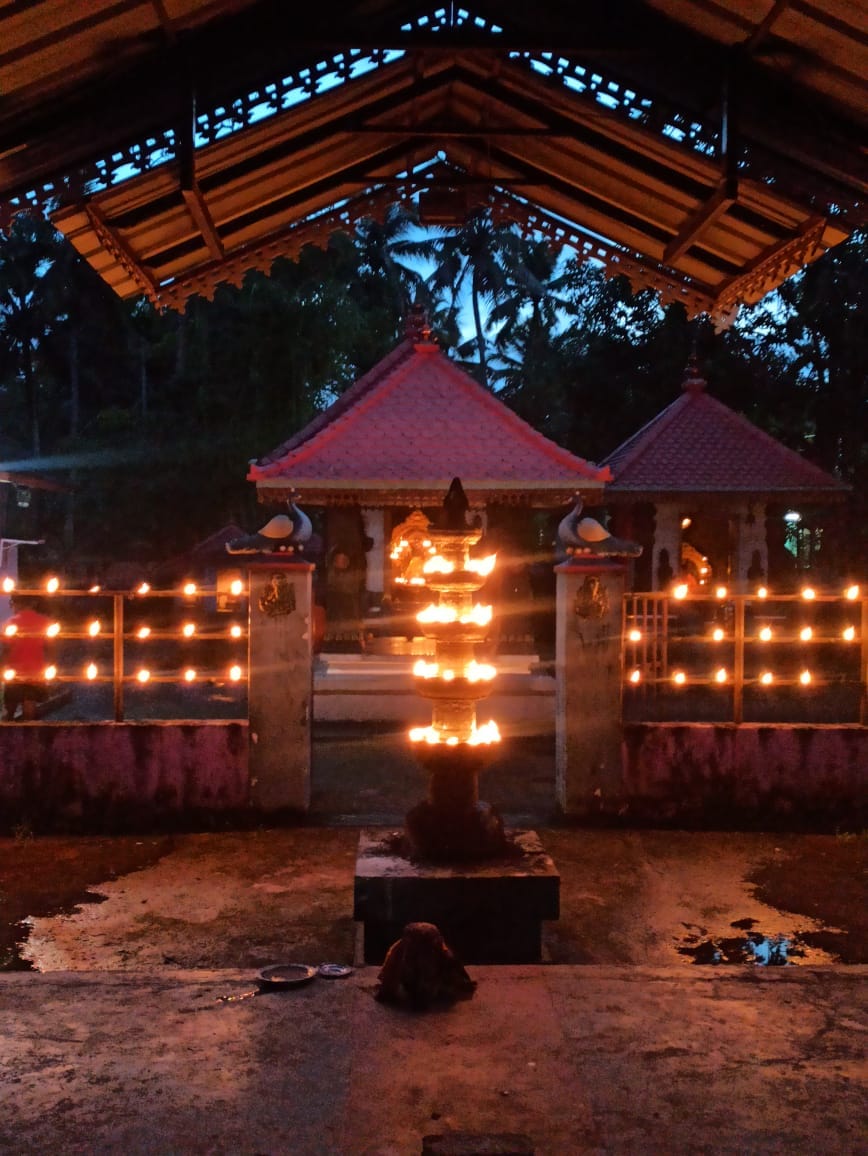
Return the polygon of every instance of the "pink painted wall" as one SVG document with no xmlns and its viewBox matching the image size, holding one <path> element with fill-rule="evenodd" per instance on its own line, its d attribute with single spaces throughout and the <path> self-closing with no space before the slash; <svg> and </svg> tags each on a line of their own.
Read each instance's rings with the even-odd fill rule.
<svg viewBox="0 0 868 1156">
<path fill-rule="evenodd" d="M 9 725 L 0 728 L 0 825 L 22 818 L 34 824 L 84 821 L 106 827 L 142 824 L 165 817 L 242 809 L 248 805 L 248 726 L 246 721 L 63 724 L 35 723 Z"/>
<path fill-rule="evenodd" d="M 158 723 L 18 724 L 0 727 L 0 831 L 23 818 L 34 825 L 83 824 L 105 830 L 134 826 L 143 827 L 157 820 L 250 810 L 248 759 L 248 725 L 246 721 L 195 721 Z M 853 827 L 868 827 L 868 728 L 856 726 L 796 726 L 685 724 L 630 724 L 624 728 L 622 792 L 620 798 L 589 798 L 584 814 L 615 814 L 622 820 L 699 822 L 771 818 L 821 820 Z"/>
<path fill-rule="evenodd" d="M 660 819 L 741 815 L 838 819 L 849 826 L 868 823 L 868 728 L 855 725 L 796 725 L 632 724 L 624 727 L 623 753 L 624 797 L 630 814 Z"/>
</svg>

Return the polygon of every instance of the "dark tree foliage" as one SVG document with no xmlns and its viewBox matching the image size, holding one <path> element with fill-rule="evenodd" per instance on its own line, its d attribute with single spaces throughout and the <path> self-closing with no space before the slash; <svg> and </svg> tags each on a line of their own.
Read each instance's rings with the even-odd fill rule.
<svg viewBox="0 0 868 1156">
<path fill-rule="evenodd" d="M 231 520 L 252 529 L 263 516 L 246 476 L 247 464 L 290 437 L 395 345 L 412 301 L 425 303 L 436 337 L 531 424 L 581 456 L 598 461 L 678 396 L 686 361 L 694 349 L 715 396 L 865 492 L 866 472 L 865 406 L 865 238 L 856 236 L 789 282 L 726 333 L 715 334 L 707 321 L 688 321 L 681 305 L 662 307 L 650 291 L 634 293 L 624 277 L 607 279 L 598 268 L 492 222 L 488 212 L 474 212 L 463 229 L 423 232 L 408 211 L 395 205 L 380 222 L 361 221 L 353 235 L 337 233 L 323 249 L 308 246 L 295 261 L 276 260 L 269 276 L 250 272 L 240 287 L 220 286 L 211 301 L 193 297 L 183 313 L 157 311 L 145 301 L 121 303 L 45 222 L 21 215 L 0 239 L 0 443 L 6 463 L 36 458 L 48 476 L 71 485 L 71 494 L 44 500 L 40 513 L 48 545 L 39 557 L 82 567 L 105 560 L 157 561 L 186 550 Z"/>
</svg>

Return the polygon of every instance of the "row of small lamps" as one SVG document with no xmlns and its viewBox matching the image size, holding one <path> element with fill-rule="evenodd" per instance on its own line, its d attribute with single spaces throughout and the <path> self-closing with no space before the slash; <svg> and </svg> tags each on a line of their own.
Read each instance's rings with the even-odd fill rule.
<svg viewBox="0 0 868 1156">
<path fill-rule="evenodd" d="M 134 675 L 125 677 L 125 681 L 134 681 L 144 685 L 152 681 L 169 682 L 182 681 L 188 683 L 195 682 L 199 676 L 195 668 L 187 667 L 177 676 L 155 676 L 146 668 L 139 669 Z M 174 637 L 172 631 L 154 632 L 151 627 L 143 625 L 129 635 L 141 641 Z M 84 668 L 83 675 L 89 681 L 113 681 L 114 675 L 100 676 L 97 664 L 90 661 Z M 98 637 L 102 632 L 102 624 L 97 618 L 89 623 L 85 634 L 69 633 L 65 637 Z M 201 591 L 195 582 L 186 582 L 181 588 L 182 595 L 193 597 L 212 591 Z M 180 628 L 180 635 L 188 640 L 196 636 L 197 624 L 186 621 Z M 228 671 L 228 681 L 239 682 L 245 673 L 240 664 L 232 664 Z M 60 593 L 60 580 L 53 576 L 45 580 L 44 589 L 47 594 Z M 56 666 L 50 663 L 42 673 L 46 682 L 61 680 Z M 62 629 L 60 622 L 51 622 L 45 630 L 45 637 L 55 638 L 61 635 Z M 228 637 L 241 640 L 245 632 L 237 622 L 228 627 Z M 239 578 L 230 584 L 229 593 L 238 598 L 244 591 L 244 583 Z M 0 583 L 3 593 L 10 594 L 16 590 L 15 580 L 7 576 Z M 143 581 L 131 594 L 143 596 L 154 593 L 149 583 Z M 12 682 L 18 675 L 11 666 L 2 670 L 2 682 Z M 13 637 L 17 632 L 16 624 L 8 624 L 4 629 L 4 636 Z M 98 584 L 88 588 L 87 593 L 96 595 L 104 592 Z M 174 591 L 159 591 L 161 596 L 171 596 Z M 64 676 L 66 680 L 76 680 L 76 676 Z"/>
<path fill-rule="evenodd" d="M 797 679 L 778 680 L 772 671 L 765 670 L 755 680 L 749 680 L 766 687 L 773 686 L 776 682 L 788 684 L 795 683 L 807 687 L 815 681 L 811 670 L 803 669 Z M 710 682 L 721 686 L 729 683 L 730 675 L 725 667 L 719 667 L 710 678 L 694 677 L 692 681 L 706 684 Z M 690 681 L 685 671 L 676 669 L 668 678 L 674 686 L 683 687 Z M 677 600 L 685 600 L 691 593 L 686 583 L 678 583 L 671 589 L 672 596 Z M 859 584 L 850 584 L 843 592 L 843 596 L 847 601 L 854 602 L 859 599 L 861 591 Z M 774 633 L 771 627 L 766 625 L 757 630 L 756 640 L 767 642 L 773 639 Z M 813 627 L 805 626 L 800 629 L 798 637 L 801 642 L 809 642 L 815 639 Z M 806 602 L 816 601 L 817 593 L 813 587 L 808 586 L 801 588 L 800 597 Z M 853 642 L 856 638 L 856 628 L 850 624 L 842 629 L 841 638 L 846 642 Z M 627 681 L 635 686 L 643 681 L 641 669 L 635 668 L 627 675 Z M 714 597 L 721 602 L 730 596 L 728 589 L 721 585 L 714 590 Z M 634 644 L 643 640 L 642 632 L 635 628 L 627 632 L 628 640 Z M 713 640 L 718 642 L 726 640 L 726 633 L 722 627 L 714 627 L 711 636 Z M 755 597 L 766 600 L 769 596 L 768 587 L 760 586 L 755 592 Z"/>
</svg>

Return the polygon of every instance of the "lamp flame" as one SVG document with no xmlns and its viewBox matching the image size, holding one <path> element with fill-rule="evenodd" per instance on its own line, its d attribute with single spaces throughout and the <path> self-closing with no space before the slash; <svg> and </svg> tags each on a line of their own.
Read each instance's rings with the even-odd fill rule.
<svg viewBox="0 0 868 1156">
<path fill-rule="evenodd" d="M 480 559 L 470 559 L 466 565 L 466 570 L 484 577 L 486 577 L 492 573 L 496 563 L 496 553 Z"/>
<path fill-rule="evenodd" d="M 424 574 L 449 574 L 453 572 L 455 568 L 453 564 L 441 556 L 442 555 L 435 555 L 426 560 L 422 568 Z"/>
</svg>

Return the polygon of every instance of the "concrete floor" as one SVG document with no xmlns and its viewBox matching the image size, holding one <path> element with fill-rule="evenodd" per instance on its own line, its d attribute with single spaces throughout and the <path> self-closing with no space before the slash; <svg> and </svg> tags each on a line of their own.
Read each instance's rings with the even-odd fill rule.
<svg viewBox="0 0 868 1156">
<path fill-rule="evenodd" d="M 865 840 L 782 834 L 541 829 L 562 876 L 561 919 L 545 929 L 546 965 L 469 968 L 479 987 L 472 999 L 421 1015 L 375 1002 L 376 968 L 357 968 L 351 976 L 261 996 L 255 982 L 259 968 L 274 962 L 352 962 L 356 939 L 351 900 L 358 827 L 340 826 L 114 839 L 0 840 L 0 864 L 80 870 L 89 852 L 116 866 L 91 882 L 90 902 L 31 919 L 24 953 L 42 972 L 0 973 L 0 1153 L 285 1153 L 289 1156 L 417 1156 L 427 1135 L 453 1132 L 526 1134 L 538 1156 L 592 1153 L 868 1153 L 868 966 L 828 963 L 865 933 Z M 750 929 L 805 950 L 786 967 L 696 965 L 701 948 L 745 943 Z M 795 873 L 798 885 L 784 906 L 776 889 Z M 126 871 L 122 865 L 133 850 L 145 865 Z"/>
<path fill-rule="evenodd" d="M 663 968 L 526 966 L 475 969 L 478 988 L 472 1000 L 420 1016 L 373 1000 L 374 969 L 280 993 L 254 996 L 249 974 L 236 971 L 15 974 L 0 979 L 0 1029 L 2 1033 L 0 1151 L 12 1153 L 284 1153 L 294 1156 L 415 1156 L 427 1136 L 452 1132 L 526 1134 L 538 1156 L 593 1153 L 857 1153 L 866 1152 L 866 968 L 745 971 Z"/>
<path fill-rule="evenodd" d="M 5 847 L 10 882 L 14 860 L 26 875 L 86 868 L 88 852 L 100 856 L 88 889 L 81 887 L 58 914 L 30 915 L 22 955 L 40 970 L 100 972 L 172 966 L 187 969 L 256 968 L 288 960 L 354 962 L 357 934 L 352 918 L 357 826 L 339 826 L 82 840 L 55 838 L 0 842 L 0 865 Z M 627 831 L 540 828 L 542 840 L 561 874 L 561 917 L 544 925 L 543 946 L 546 961 L 561 964 L 617 964 L 691 967 L 701 947 L 745 940 L 748 931 L 789 941 L 799 964 L 868 963 L 868 840 L 778 833 Z M 781 887 L 796 875 L 799 903 Z M 147 863 L 134 871 L 123 866 L 130 858 Z"/>
<path fill-rule="evenodd" d="M 315 749 L 311 822 L 295 828 L 117 837 L 0 839 L 0 919 L 26 919 L 19 953 L 39 971 L 0 973 L 0 1153 L 261 1154 L 304 1156 L 419 1156 L 425 1136 L 440 1133 L 524 1133 L 539 1156 L 597 1153 L 868 1153 L 868 840 L 863 836 L 579 829 L 555 825 L 551 734 L 524 723 L 503 758 L 483 775 L 482 792 L 516 823 L 534 825 L 561 873 L 561 917 L 545 927 L 543 965 L 469 968 L 479 987 L 472 999 L 421 1015 L 375 1002 L 376 969 L 358 967 L 350 977 L 260 996 L 255 980 L 260 967 L 279 962 L 355 962 L 358 937 L 352 919 L 353 875 L 360 828 L 382 824 L 394 829 L 425 786 L 399 726 L 327 729 Z M 793 966 L 764 967 L 744 961 L 750 935 L 761 945 L 783 944 Z M 739 963 L 702 966 L 714 957 Z"/>
</svg>

